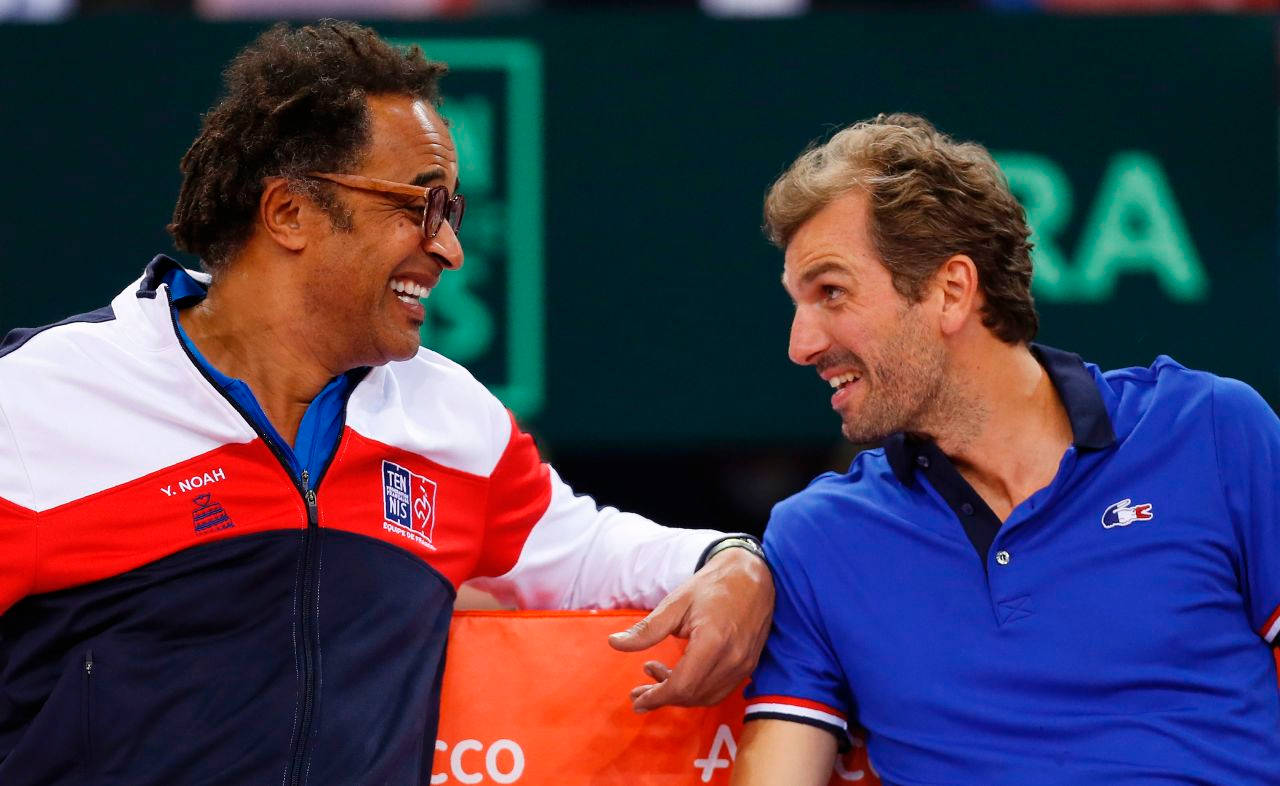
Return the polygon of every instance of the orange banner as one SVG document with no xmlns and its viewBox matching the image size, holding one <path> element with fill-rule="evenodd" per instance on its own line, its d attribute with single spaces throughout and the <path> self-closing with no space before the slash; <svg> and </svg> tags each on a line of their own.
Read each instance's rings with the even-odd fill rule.
<svg viewBox="0 0 1280 786">
<path fill-rule="evenodd" d="M 683 649 L 683 642 L 671 640 L 643 653 L 619 653 L 608 646 L 607 635 L 631 626 L 644 612 L 457 612 L 452 627 L 443 689 L 441 718 L 431 784 L 520 784 L 527 786 L 693 786 L 700 784 L 728 785 L 741 729 L 744 704 L 740 691 L 714 708 L 669 708 L 642 715 L 633 714 L 627 694 L 632 687 L 648 680 L 641 667 L 648 659 L 673 664 Z M 832 786 L 878 784 L 860 746 L 833 766 Z"/>
</svg>

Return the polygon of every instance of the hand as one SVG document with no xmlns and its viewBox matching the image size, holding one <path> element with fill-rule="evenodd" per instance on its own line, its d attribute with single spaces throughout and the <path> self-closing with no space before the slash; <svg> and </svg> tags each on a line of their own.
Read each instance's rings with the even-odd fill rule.
<svg viewBox="0 0 1280 786">
<path fill-rule="evenodd" d="M 612 634 L 608 640 L 615 649 L 631 652 L 650 648 L 670 635 L 690 640 L 685 652 L 673 669 L 655 660 L 645 663 L 645 672 L 656 682 L 638 686 L 631 691 L 634 711 L 641 713 L 664 706 L 706 706 L 718 703 L 751 675 L 768 635 L 774 603 L 773 581 L 767 566 L 760 558 L 741 548 L 729 548 L 715 555 L 706 565 L 667 597 L 649 615 L 624 632 Z"/>
</svg>

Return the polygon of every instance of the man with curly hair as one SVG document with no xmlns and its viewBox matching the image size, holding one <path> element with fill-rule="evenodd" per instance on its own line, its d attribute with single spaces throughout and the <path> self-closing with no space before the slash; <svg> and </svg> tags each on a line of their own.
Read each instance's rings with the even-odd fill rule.
<svg viewBox="0 0 1280 786">
<path fill-rule="evenodd" d="M 574 495 L 545 463 L 507 410 L 461 367 L 418 345 L 426 296 L 464 260 L 458 232 L 465 214 L 456 149 L 436 106 L 442 65 L 388 45 L 365 27 L 327 21 L 295 30 L 277 25 L 238 55 L 226 71 L 226 92 L 181 163 L 184 179 L 170 229 L 179 247 L 199 255 L 208 273 L 191 272 L 161 255 L 106 308 L 43 329 L 14 331 L 0 345 L 0 778 L 3 784 L 426 784 L 431 773 L 445 645 L 456 587 L 469 579 L 506 601 L 530 608 L 658 607 L 644 622 L 610 640 L 620 650 L 641 650 L 674 633 L 691 639 L 674 671 L 653 662 L 647 670 L 660 681 L 633 691 L 636 709 L 718 701 L 749 673 L 769 626 L 772 580 L 753 540 L 709 531 L 670 529 Z"/>
<path fill-rule="evenodd" d="M 1150 367 L 1103 372 L 1070 353 L 1031 343 L 1039 324 L 1031 296 L 1030 228 L 995 161 L 981 145 L 954 141 L 918 116 L 886 115 L 846 128 L 799 157 L 771 188 L 764 207 L 769 237 L 784 250 L 783 284 L 795 305 L 789 348 L 792 361 L 816 369 L 851 442 L 883 445 L 860 453 L 846 474 L 829 473 L 775 507 L 764 538 L 779 591 L 773 629 L 748 693 L 747 720 L 734 774 L 737 786 L 824 786 L 831 777 L 833 756 L 853 728 L 862 727 L 870 759 L 885 784 L 974 784 L 1015 786 L 1105 784 L 1275 784 L 1280 750 L 1280 694 L 1272 649 L 1280 637 L 1280 422 L 1262 397 L 1243 383 L 1187 369 L 1163 355 Z"/>
</svg>

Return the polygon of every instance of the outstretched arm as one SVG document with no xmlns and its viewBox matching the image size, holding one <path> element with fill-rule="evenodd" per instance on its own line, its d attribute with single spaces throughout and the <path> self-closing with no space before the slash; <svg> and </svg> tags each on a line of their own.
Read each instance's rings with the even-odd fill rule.
<svg viewBox="0 0 1280 786">
<path fill-rule="evenodd" d="M 491 475 L 485 545 L 471 585 L 491 594 L 502 604 L 530 608 L 654 608 L 655 612 L 629 631 L 610 638 L 616 648 L 628 651 L 644 650 L 672 634 L 690 640 L 687 653 L 669 673 L 662 664 L 651 663 L 648 673 L 662 682 L 636 695 L 638 711 L 670 704 L 693 705 L 717 702 L 742 683 L 754 666 L 769 628 L 773 603 L 773 581 L 762 558 L 737 546 L 717 553 L 695 574 L 696 562 L 714 542 L 727 538 L 723 532 L 666 528 L 640 516 L 597 505 L 588 497 L 576 496 L 539 457 L 532 440 L 512 422 L 509 442 Z"/>
</svg>

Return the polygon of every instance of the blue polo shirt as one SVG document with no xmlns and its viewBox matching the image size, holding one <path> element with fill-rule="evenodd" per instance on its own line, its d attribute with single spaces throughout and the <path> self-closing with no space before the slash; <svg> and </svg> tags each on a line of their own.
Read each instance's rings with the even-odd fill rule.
<svg viewBox="0 0 1280 786">
<path fill-rule="evenodd" d="M 1033 347 L 1065 406 L 1075 435 L 1051 484 L 1018 505 L 1002 524 L 934 444 L 897 435 L 879 449 L 862 452 L 845 474 L 825 474 L 775 508 L 764 539 L 778 591 L 773 630 L 748 692 L 747 718 L 782 718 L 846 734 L 846 727 L 862 727 L 872 764 L 886 784 L 1060 784 L 1280 784 L 1280 691 L 1273 651 L 1280 623 L 1280 422 L 1266 402 L 1244 383 L 1186 369 L 1163 355 L 1151 367 L 1104 372 L 1067 352 Z"/>
</svg>

